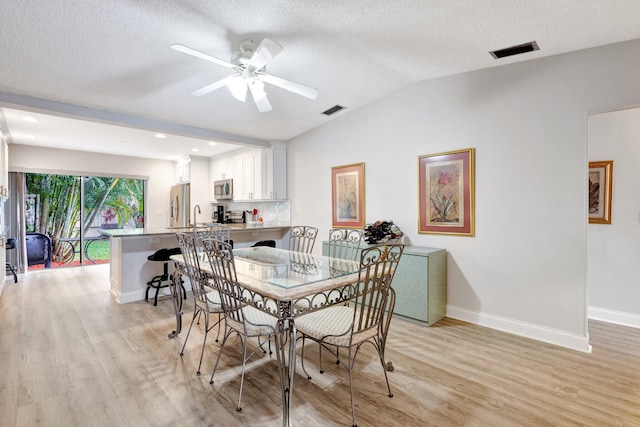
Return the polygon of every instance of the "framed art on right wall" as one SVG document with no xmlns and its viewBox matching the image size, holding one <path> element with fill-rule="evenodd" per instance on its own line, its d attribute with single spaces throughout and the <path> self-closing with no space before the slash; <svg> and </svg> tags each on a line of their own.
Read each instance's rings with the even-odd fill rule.
<svg viewBox="0 0 640 427">
<path fill-rule="evenodd" d="M 474 236 L 474 210 L 475 188 L 474 178 L 475 158 L 475 152 L 473 148 L 462 150 L 419 156 L 418 160 L 419 216 L 419 233 L 447 234 L 451 235 Z"/>
<path fill-rule="evenodd" d="M 613 162 L 611 159 L 606 161 L 597 161 L 589 162 L 588 185 L 589 203 L 588 207 L 589 223 L 600 224 L 611 224 L 612 188 Z"/>
</svg>

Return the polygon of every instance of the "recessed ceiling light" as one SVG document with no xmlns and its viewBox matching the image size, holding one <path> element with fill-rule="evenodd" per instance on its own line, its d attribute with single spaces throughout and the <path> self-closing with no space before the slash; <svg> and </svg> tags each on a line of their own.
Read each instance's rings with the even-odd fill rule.
<svg viewBox="0 0 640 427">
<path fill-rule="evenodd" d="M 192 152 L 199 152 L 200 150 L 196 148 L 194 148 L 193 147 Z"/>
<path fill-rule="evenodd" d="M 155 133 L 155 137 L 161 139 L 167 138 L 165 137 L 167 136 L 161 133 L 157 133 L 156 135 Z"/>
<path fill-rule="evenodd" d="M 212 141 L 207 144 L 210 146 L 216 146 L 217 144 L 218 143 Z"/>
<path fill-rule="evenodd" d="M 25 134 L 24 137 L 26 139 L 36 139 L 36 137 L 34 135 L 30 134 Z"/>
<path fill-rule="evenodd" d="M 23 119 L 24 121 L 31 122 L 37 122 L 38 120 L 33 117 L 29 116 L 24 116 Z"/>
</svg>

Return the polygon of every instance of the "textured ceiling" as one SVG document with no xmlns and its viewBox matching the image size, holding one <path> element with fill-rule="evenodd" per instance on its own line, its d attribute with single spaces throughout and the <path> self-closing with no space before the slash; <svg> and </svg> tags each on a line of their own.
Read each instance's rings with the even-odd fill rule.
<svg viewBox="0 0 640 427">
<path fill-rule="evenodd" d="M 0 0 L 0 107 L 117 124 L 206 140 L 259 144 L 272 140 L 287 140 L 418 81 L 638 38 L 640 38 L 640 0 L 338 0 L 305 2 L 298 0 L 218 0 L 80 0 Z M 179 43 L 228 61 L 241 40 L 249 38 L 258 42 L 267 37 L 281 44 L 285 49 L 267 65 L 268 73 L 317 88 L 320 94 L 314 101 L 268 85 L 266 89 L 273 111 L 260 114 L 250 98 L 244 103 L 238 101 L 224 88 L 202 97 L 190 96 L 192 91 L 232 74 L 229 69 L 170 49 L 170 44 Z M 27 140 L 20 113 L 3 110 L 12 142 L 53 146 L 75 139 L 85 150 L 109 152 L 150 157 L 174 159 L 191 153 L 195 141 L 175 140 L 165 151 L 126 143 L 141 136 L 112 136 L 93 127 L 98 125 L 77 126 L 76 132 Z M 498 60 L 493 59 L 488 51 L 536 40 L 541 51 Z M 64 122 L 47 130 L 35 126 L 34 132 L 49 132 L 76 127 L 73 122 Z M 348 108 L 329 118 L 320 113 L 338 103 Z M 220 144 L 219 151 L 230 148 Z"/>
</svg>

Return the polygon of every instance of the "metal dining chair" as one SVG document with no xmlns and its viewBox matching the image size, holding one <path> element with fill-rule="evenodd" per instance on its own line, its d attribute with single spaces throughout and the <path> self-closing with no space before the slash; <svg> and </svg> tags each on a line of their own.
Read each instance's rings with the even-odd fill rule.
<svg viewBox="0 0 640 427">
<path fill-rule="evenodd" d="M 297 252 L 311 253 L 318 233 L 318 229 L 310 226 L 291 226 L 289 233 L 289 250 Z"/>
<path fill-rule="evenodd" d="M 242 287 L 238 284 L 235 265 L 232 249 L 229 243 L 207 237 L 202 242 L 212 270 L 214 281 L 219 293 L 225 317 L 225 331 L 214 369 L 211 376 L 210 384 L 214 384 L 214 379 L 224 346 L 231 335 L 236 333 L 242 340 L 242 362 L 240 388 L 236 410 L 241 412 L 241 402 L 244 380 L 246 363 L 258 349 L 263 349 L 259 344 L 247 357 L 247 342 L 249 338 L 270 337 L 276 333 L 277 318 L 246 303 L 243 298 L 244 292 Z M 279 365 L 280 363 L 280 352 L 276 351 Z"/>
<path fill-rule="evenodd" d="M 370 342 L 377 351 L 384 373 L 389 397 L 393 396 L 388 379 L 384 355 L 387 333 L 390 320 L 386 311 L 395 298 L 391 285 L 396 269 L 404 249 L 404 244 L 384 244 L 374 246 L 362 251 L 360 262 L 360 269 L 357 282 L 351 286 L 351 297 L 346 305 L 339 304 L 299 316 L 295 321 L 296 328 L 303 338 L 301 360 L 303 370 L 309 379 L 311 379 L 304 366 L 304 340 L 308 338 L 323 345 L 328 345 L 347 349 L 347 363 L 340 363 L 348 372 L 352 414 L 352 425 L 356 426 L 352 378 L 355 359 L 362 344 Z"/>
<path fill-rule="evenodd" d="M 329 231 L 329 239 L 327 242 L 327 254 L 329 257 L 343 259 L 356 260 L 363 236 L 363 230 L 357 229 L 334 228 Z"/>
<path fill-rule="evenodd" d="M 196 374 L 200 376 L 202 362 L 208 334 L 213 327 L 218 326 L 218 334 L 216 337 L 216 343 L 219 338 L 221 322 L 224 314 L 220 299 L 220 295 L 208 275 L 203 272 L 200 267 L 202 262 L 209 262 L 198 250 L 203 241 L 197 239 L 195 233 L 175 233 L 177 237 L 184 260 L 185 269 L 190 282 L 194 299 L 194 313 L 179 356 L 184 356 L 184 352 L 194 321 L 204 315 L 205 329 L 201 353 L 198 368 Z M 209 317 L 213 314 L 218 316 L 217 321 L 210 325 L 211 321 Z"/>
</svg>

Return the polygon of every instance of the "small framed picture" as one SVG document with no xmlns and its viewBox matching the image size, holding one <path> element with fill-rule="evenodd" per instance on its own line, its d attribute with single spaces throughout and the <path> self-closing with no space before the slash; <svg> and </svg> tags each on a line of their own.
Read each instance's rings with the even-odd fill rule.
<svg viewBox="0 0 640 427">
<path fill-rule="evenodd" d="M 475 152 L 473 148 L 462 150 L 419 156 L 418 161 L 419 197 L 419 222 L 418 229 L 419 233 L 445 234 L 467 236 L 474 236 L 474 207 L 475 191 L 474 184 Z"/>
<path fill-rule="evenodd" d="M 353 228 L 360 229 L 364 228 L 365 222 L 365 188 L 364 163 L 357 163 L 348 165 L 332 167 L 332 224 L 334 228 Z"/>
<path fill-rule="evenodd" d="M 589 203 L 588 207 L 589 219 L 589 223 L 602 224 L 611 224 L 612 188 L 613 160 L 607 161 L 599 161 L 589 162 L 588 185 Z"/>
</svg>

